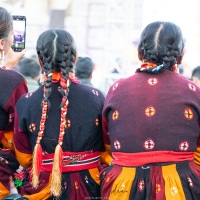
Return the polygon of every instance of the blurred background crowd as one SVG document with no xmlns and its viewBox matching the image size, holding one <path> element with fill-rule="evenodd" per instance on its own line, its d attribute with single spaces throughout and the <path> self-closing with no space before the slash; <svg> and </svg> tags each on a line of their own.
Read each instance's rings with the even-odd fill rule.
<svg viewBox="0 0 200 200">
<path fill-rule="evenodd" d="M 143 28 L 150 22 L 164 20 L 171 21 L 180 26 L 185 37 L 186 43 L 185 54 L 183 62 L 181 66 L 181 73 L 190 79 L 193 69 L 200 64 L 200 0 L 108 0 L 20 0 L 0 0 L 0 5 L 5 8 L 13 15 L 25 15 L 27 19 L 26 38 L 26 48 L 27 50 L 26 57 L 34 57 L 36 53 L 35 51 L 36 41 L 41 32 L 49 28 L 61 28 L 66 30 L 72 34 L 76 42 L 79 56 L 86 56 L 91 58 L 95 64 L 92 81 L 93 85 L 101 90 L 106 94 L 111 84 L 119 78 L 131 75 L 139 67 L 140 63 L 137 56 L 137 46 L 140 34 Z"/>
</svg>

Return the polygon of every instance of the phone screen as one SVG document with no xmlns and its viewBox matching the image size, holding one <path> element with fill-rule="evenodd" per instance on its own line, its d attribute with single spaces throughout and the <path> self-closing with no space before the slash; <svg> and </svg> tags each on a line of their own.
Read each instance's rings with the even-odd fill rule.
<svg viewBox="0 0 200 200">
<path fill-rule="evenodd" d="M 14 37 L 14 41 L 12 47 L 13 50 L 19 52 L 23 50 L 24 49 L 25 49 L 26 30 L 26 17 L 24 16 L 17 16 L 16 15 L 12 16 L 13 18 L 13 25 Z"/>
</svg>

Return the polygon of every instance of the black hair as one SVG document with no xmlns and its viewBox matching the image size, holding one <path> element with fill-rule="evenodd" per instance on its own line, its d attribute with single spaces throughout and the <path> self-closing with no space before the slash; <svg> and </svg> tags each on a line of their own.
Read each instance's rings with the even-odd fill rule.
<svg viewBox="0 0 200 200">
<path fill-rule="evenodd" d="M 67 81 L 69 78 L 69 72 L 73 72 L 73 70 L 75 67 L 74 63 L 76 58 L 76 49 L 74 40 L 70 33 L 64 30 L 60 29 L 51 29 L 42 33 L 39 37 L 37 41 L 37 45 L 36 47 L 38 56 L 41 61 L 43 65 L 43 69 L 46 75 L 46 81 L 44 82 L 45 88 L 46 86 L 46 91 L 44 95 L 44 101 L 47 101 L 51 91 L 52 78 L 51 73 L 54 72 L 62 72 L 62 80 Z M 64 88 L 60 86 L 60 92 L 67 100 L 68 92 L 64 95 Z"/>
<path fill-rule="evenodd" d="M 94 64 L 91 59 L 92 58 L 86 57 L 78 57 L 78 59 L 76 63 L 76 67 L 75 72 L 76 77 L 80 79 L 89 79 L 91 74 L 92 74 L 94 66 Z"/>
<path fill-rule="evenodd" d="M 5 38 L 7 38 L 9 34 L 13 27 L 13 22 L 12 17 L 8 11 L 2 7 L 0 7 L 0 39 Z"/>
<path fill-rule="evenodd" d="M 33 79 L 38 76 L 39 76 L 40 72 L 40 66 L 39 64 L 35 59 L 31 58 L 27 58 L 23 57 L 18 63 L 19 69 L 19 71 L 22 75 L 30 77 Z"/>
<path fill-rule="evenodd" d="M 138 56 L 141 61 L 154 63 L 158 65 L 163 65 L 163 69 L 167 68 L 169 70 L 173 71 L 172 67 L 176 64 L 180 64 L 182 59 L 184 46 L 184 41 L 180 27 L 179 27 L 175 24 L 171 22 L 166 22 L 156 21 L 146 26 L 141 35 L 140 40 L 138 47 Z"/>
<path fill-rule="evenodd" d="M 42 152 L 40 142 L 43 136 L 45 128 L 45 124 L 47 117 L 47 113 L 50 108 L 50 104 L 49 97 L 51 93 L 51 89 L 53 72 L 61 72 L 60 85 L 58 90 L 62 96 L 61 104 L 60 129 L 58 136 L 58 143 L 55 149 L 52 173 L 51 187 L 50 189 L 51 193 L 55 196 L 59 196 L 61 193 L 61 176 L 60 165 L 61 156 L 63 140 L 65 132 L 66 126 L 66 118 L 68 110 L 68 105 L 69 103 L 68 98 L 70 82 L 69 76 L 69 72 L 73 72 L 76 55 L 76 49 L 73 37 L 67 31 L 60 29 L 51 29 L 42 33 L 38 38 L 36 47 L 38 56 L 41 62 L 44 71 L 46 76 L 46 79 L 44 83 L 44 93 L 42 101 L 42 114 L 40 122 L 40 126 L 33 153 L 32 178 L 32 184 L 34 188 L 37 188 L 39 184 L 39 176 L 40 170 L 37 163 L 43 162 L 40 160 L 42 157 Z"/>
<path fill-rule="evenodd" d="M 192 72 L 192 77 L 198 77 L 196 78 L 200 79 L 200 66 L 198 66 L 194 68 Z"/>
</svg>

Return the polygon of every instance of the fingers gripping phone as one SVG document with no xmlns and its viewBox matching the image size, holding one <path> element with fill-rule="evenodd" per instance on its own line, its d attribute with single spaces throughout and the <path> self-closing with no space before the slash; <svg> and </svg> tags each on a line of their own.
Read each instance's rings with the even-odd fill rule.
<svg viewBox="0 0 200 200">
<path fill-rule="evenodd" d="M 12 47 L 12 48 L 15 52 L 19 52 L 23 50 L 24 49 L 25 49 L 26 30 L 26 17 L 24 16 L 13 15 L 12 18 L 13 16 L 13 25 L 14 37 L 14 41 Z"/>
</svg>

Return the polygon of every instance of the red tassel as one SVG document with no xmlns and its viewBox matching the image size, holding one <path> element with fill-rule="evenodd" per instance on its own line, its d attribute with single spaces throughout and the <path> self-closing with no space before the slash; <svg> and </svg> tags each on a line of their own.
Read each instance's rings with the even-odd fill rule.
<svg viewBox="0 0 200 200">
<path fill-rule="evenodd" d="M 39 177 L 42 164 L 42 148 L 40 144 L 36 143 L 36 144 L 34 148 L 33 157 L 32 172 L 32 182 L 33 188 L 35 188 L 36 189 L 39 185 Z"/>
</svg>

